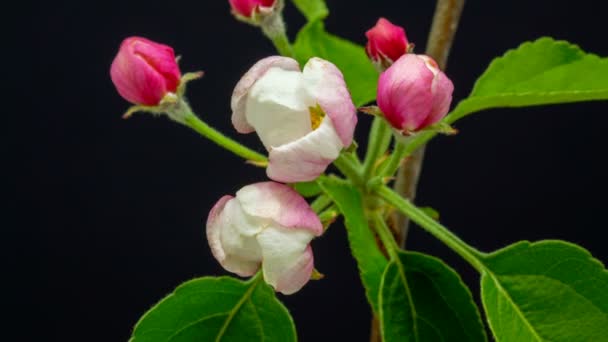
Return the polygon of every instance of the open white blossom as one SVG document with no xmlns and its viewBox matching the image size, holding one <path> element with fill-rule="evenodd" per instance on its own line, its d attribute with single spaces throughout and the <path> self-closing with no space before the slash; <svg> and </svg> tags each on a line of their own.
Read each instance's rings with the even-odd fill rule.
<svg viewBox="0 0 608 342">
<path fill-rule="evenodd" d="M 235 197 L 227 195 L 221 198 L 212 209 L 207 220 L 207 238 L 214 256 L 226 270 L 245 277 L 255 274 L 261 265 L 265 281 L 278 291 L 288 295 L 296 292 L 304 286 L 310 278 L 314 267 L 312 250 L 309 244 L 313 238 L 322 234 L 323 227 L 318 217 L 303 198 L 290 187 L 276 182 L 264 182 L 246 186 L 237 192 Z"/>
<path fill-rule="evenodd" d="M 329 164 L 337 158 L 343 148 L 351 144 L 357 119 L 355 108 L 341 73 L 332 63 L 319 58 L 311 58 L 301 72 L 296 61 L 290 58 L 275 56 L 264 59 L 255 64 L 243 77 L 236 86 L 232 96 L 232 122 L 238 132 L 245 133 L 256 132 L 269 153 L 269 162 L 267 173 L 271 179 L 282 182 L 296 182 L 313 180 L 323 173 Z"/>
</svg>

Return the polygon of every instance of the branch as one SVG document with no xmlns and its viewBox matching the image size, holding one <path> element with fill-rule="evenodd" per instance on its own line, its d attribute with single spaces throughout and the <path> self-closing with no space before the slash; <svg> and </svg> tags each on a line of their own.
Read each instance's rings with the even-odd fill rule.
<svg viewBox="0 0 608 342">
<path fill-rule="evenodd" d="M 445 69 L 450 50 L 463 8 L 465 0 L 438 0 L 427 44 L 427 49 L 426 54 L 435 59 L 441 70 Z M 398 171 L 397 177 L 394 187 L 395 191 L 401 196 L 409 199 L 413 201 L 416 194 L 416 190 L 421 170 L 425 152 L 425 145 L 414 152 Z M 402 214 L 398 212 L 392 215 L 392 225 L 398 233 L 396 237 L 401 247 L 404 247 L 409 227 L 409 220 Z M 379 331 L 379 323 L 377 317 L 374 317 L 372 322 L 370 342 L 381 342 L 381 337 Z"/>
<path fill-rule="evenodd" d="M 446 66 L 449 54 L 458 25 L 465 0 L 438 0 L 428 41 L 426 54 L 435 59 L 441 69 L 444 70 Z M 413 201 L 416 194 L 416 190 L 422 166 L 425 152 L 425 146 L 422 146 L 409 158 L 399 170 L 394 188 L 400 195 Z M 409 225 L 409 220 L 401 214 L 398 213 L 393 216 L 393 223 L 399 233 L 398 238 L 401 246 L 404 246 L 408 231 Z"/>
</svg>

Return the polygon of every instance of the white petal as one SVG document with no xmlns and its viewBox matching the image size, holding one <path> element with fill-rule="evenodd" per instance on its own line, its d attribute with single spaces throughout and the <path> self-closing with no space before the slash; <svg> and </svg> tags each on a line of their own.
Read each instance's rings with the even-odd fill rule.
<svg viewBox="0 0 608 342">
<path fill-rule="evenodd" d="M 264 229 L 257 237 L 262 250 L 263 260 L 263 273 L 265 281 L 271 285 L 277 290 L 286 294 L 290 294 L 298 290 L 310 279 L 310 275 L 312 271 L 312 254 L 309 249 L 309 244 L 313 236 L 309 231 L 294 229 L 287 229 L 277 226 Z"/>
<path fill-rule="evenodd" d="M 268 70 L 252 87 L 247 98 L 246 109 L 246 120 L 256 131 L 268 151 L 273 147 L 279 146 L 297 139 L 305 135 L 312 130 L 311 126 L 309 108 L 313 104 L 301 89 L 302 72 L 296 71 L 289 71 L 274 67 Z"/>
<path fill-rule="evenodd" d="M 269 164 L 267 170 L 268 177 L 276 181 L 285 182 L 291 182 L 310 181 L 316 179 L 320 174 L 324 172 L 328 165 L 336 159 L 344 146 L 334 127 L 330 117 L 326 116 L 318 128 L 305 136 L 288 144 L 280 146 L 271 150 L 269 156 Z"/>
<path fill-rule="evenodd" d="M 223 211 L 220 215 L 218 225 L 220 225 L 219 238 L 224 254 L 223 260 L 219 260 L 222 266 L 229 271 L 244 276 L 248 276 L 252 275 L 258 270 L 262 257 L 260 247 L 255 236 L 262 229 L 261 225 L 250 224 L 237 200 L 231 200 L 226 203 Z"/>
<path fill-rule="evenodd" d="M 245 117 L 245 111 L 247 95 L 250 89 L 260 77 L 261 77 L 265 74 L 267 70 L 273 67 L 278 67 L 287 70 L 291 70 L 300 71 L 298 62 L 291 58 L 279 56 L 270 56 L 259 61 L 253 65 L 241 79 L 236 86 L 233 92 L 231 100 L 232 117 L 231 119 L 234 126 L 239 133 L 250 133 L 255 130 L 247 121 Z"/>
</svg>

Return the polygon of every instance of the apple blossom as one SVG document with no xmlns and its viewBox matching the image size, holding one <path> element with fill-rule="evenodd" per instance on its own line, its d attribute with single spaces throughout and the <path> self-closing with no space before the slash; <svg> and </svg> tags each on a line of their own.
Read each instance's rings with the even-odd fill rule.
<svg viewBox="0 0 608 342">
<path fill-rule="evenodd" d="M 331 63 L 319 58 L 310 58 L 301 72 L 297 61 L 286 57 L 274 56 L 263 59 L 257 63 L 244 75 L 235 88 L 231 99 L 232 122 L 237 131 L 241 133 L 256 132 L 269 153 L 269 160 L 267 174 L 271 179 L 282 182 L 297 182 L 314 180 L 337 158 L 344 147 L 350 146 L 357 121 L 356 110 L 344 81 L 342 73 Z"/>
<path fill-rule="evenodd" d="M 374 27 L 366 32 L 366 36 L 368 39 L 366 46 L 366 51 L 368 55 L 380 69 L 386 69 L 395 61 L 412 49 L 413 45 L 408 42 L 404 28 L 393 24 L 385 18 L 380 18 Z"/>
<path fill-rule="evenodd" d="M 448 113 L 452 98 L 453 85 L 449 78 L 439 69 L 435 61 L 426 55 L 406 54 L 400 58 L 380 76 L 378 85 L 377 98 L 378 105 L 387 120 L 393 127 L 404 135 L 418 131 L 438 122 Z"/>
<path fill-rule="evenodd" d="M 122 43 L 118 53 L 113 61 L 110 71 L 111 78 L 119 94 L 128 101 L 134 104 L 149 106 L 157 106 L 167 94 L 176 92 L 180 83 L 181 74 L 175 58 L 174 50 L 169 46 L 157 43 L 141 37 L 128 37 Z"/>
<path fill-rule="evenodd" d="M 302 288 L 309 280 L 313 271 L 313 256 L 310 242 L 313 238 L 321 235 L 323 231 L 322 223 L 306 201 L 294 190 L 286 185 L 274 182 L 263 182 L 246 186 L 239 190 L 235 197 L 227 195 L 221 198 L 212 209 L 208 217 L 206 228 L 207 238 L 213 255 L 225 269 L 244 277 L 255 275 L 261 266 L 265 281 L 284 294 L 292 294 Z"/>
</svg>

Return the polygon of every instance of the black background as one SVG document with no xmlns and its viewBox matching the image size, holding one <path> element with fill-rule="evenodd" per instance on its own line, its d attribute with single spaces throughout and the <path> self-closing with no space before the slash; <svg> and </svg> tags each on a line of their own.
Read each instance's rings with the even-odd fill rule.
<svg viewBox="0 0 608 342">
<path fill-rule="evenodd" d="M 183 281 L 200 276 L 225 274 L 210 254 L 204 235 L 204 221 L 213 203 L 223 194 L 232 193 L 248 183 L 266 180 L 263 171 L 244 165 L 242 161 L 186 129 L 164 119 L 139 114 L 127 121 L 119 118 L 129 105 L 115 92 L 109 77 L 109 66 L 123 37 L 141 35 L 173 46 L 182 57 L 182 71 L 205 70 L 205 78 L 192 83 L 187 93 L 194 109 L 204 120 L 260 151 L 261 145 L 254 136 L 240 136 L 231 128 L 229 102 L 232 89 L 242 74 L 258 59 L 273 54 L 273 47 L 256 29 L 232 19 L 227 1 L 106 1 L 102 2 L 62 1 L 37 4 L 33 18 L 34 50 L 23 54 L 35 64 L 36 84 L 45 90 L 20 105 L 24 126 L 6 128 L 23 168 L 8 190 L 14 190 L 17 224 L 7 224 L 6 233 L 16 233 L 22 240 L 7 247 L 10 276 L 5 278 L 17 291 L 6 292 L 13 320 L 7 331 L 18 333 L 18 340 L 51 341 L 126 341 L 135 322 L 148 308 Z M 486 111 L 456 123 L 461 133 L 453 137 L 440 137 L 430 144 L 416 203 L 432 206 L 441 212 L 442 222 L 473 245 L 487 252 L 520 239 L 558 238 L 573 241 L 589 249 L 599 259 L 607 262 L 605 211 L 605 141 L 607 102 Z M 455 102 L 464 97 L 492 58 L 522 42 L 547 35 L 577 43 L 586 51 L 608 56 L 604 24 L 605 14 L 596 1 L 468 1 L 446 71 L 455 83 Z M 316 265 L 327 276 L 323 281 L 311 282 L 298 294 L 282 298 L 294 317 L 301 341 L 368 340 L 369 312 L 341 224 L 336 224 L 321 238 L 313 242 Z M 435 2 L 431 1 L 329 1 L 328 31 L 364 44 L 364 33 L 381 15 L 405 27 L 418 52 L 423 52 Z M 419 229 L 414 229 L 407 247 L 437 255 L 456 268 L 476 293 L 478 278 L 474 271 L 440 243 Z M 292 38 L 305 20 L 289 5 L 285 12 Z M 356 133 L 363 142 L 370 119 L 362 116 Z"/>
</svg>

